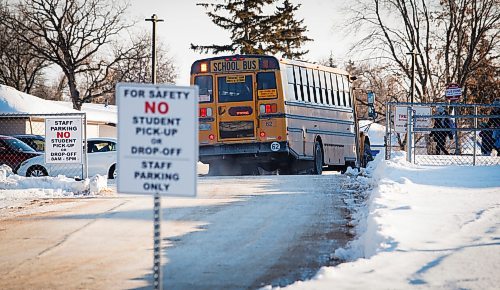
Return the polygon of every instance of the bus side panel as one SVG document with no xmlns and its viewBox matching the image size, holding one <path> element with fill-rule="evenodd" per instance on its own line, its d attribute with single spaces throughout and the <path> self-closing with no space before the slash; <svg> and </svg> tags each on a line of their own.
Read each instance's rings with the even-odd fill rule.
<svg viewBox="0 0 500 290">
<path fill-rule="evenodd" d="M 281 86 L 282 79 L 279 71 L 276 71 L 275 74 L 276 79 L 277 97 L 269 99 L 262 98 L 262 99 L 257 96 L 257 101 L 256 110 L 260 111 L 257 114 L 259 119 L 257 136 L 259 141 L 265 142 L 270 141 L 287 141 L 286 130 L 286 125 L 284 117 L 284 92 Z M 277 106 L 277 112 L 269 115 L 261 114 L 260 109 L 260 105 L 272 104 Z M 261 137 L 261 133 L 265 133 L 265 137 Z"/>
</svg>

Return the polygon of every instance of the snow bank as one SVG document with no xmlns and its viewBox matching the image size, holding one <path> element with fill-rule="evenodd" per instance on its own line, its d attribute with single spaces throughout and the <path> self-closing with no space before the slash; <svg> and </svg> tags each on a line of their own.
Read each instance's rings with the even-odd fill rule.
<svg viewBox="0 0 500 290">
<path fill-rule="evenodd" d="M 14 200 L 24 199 L 47 198 L 51 198 L 93 196 L 109 191 L 107 187 L 107 177 L 98 175 L 91 178 L 79 181 L 64 176 L 50 177 L 25 177 L 13 174 L 9 166 L 2 165 L 0 168 L 0 208 L 4 208 Z"/>
<path fill-rule="evenodd" d="M 382 160 L 382 154 L 375 160 L 376 168 L 371 173 L 358 175 L 351 173 L 353 177 L 352 184 L 361 177 L 359 183 L 361 187 L 370 184 L 374 187 L 366 201 L 358 204 L 353 217 L 358 219 L 357 229 L 359 237 L 345 249 L 336 251 L 337 256 L 351 261 L 334 267 L 323 267 L 313 280 L 291 284 L 287 289 L 423 289 L 497 289 L 500 284 L 500 245 L 498 241 L 500 234 L 500 166 L 478 166 L 474 167 L 458 166 L 419 166 L 407 163 L 404 152 L 395 152 L 390 161 Z"/>
<path fill-rule="evenodd" d="M 383 145 L 384 143 L 384 138 L 386 131 L 385 126 L 379 124 L 372 121 L 365 120 L 361 120 L 359 123 L 360 131 L 367 131 L 370 141 L 371 145 Z"/>
</svg>

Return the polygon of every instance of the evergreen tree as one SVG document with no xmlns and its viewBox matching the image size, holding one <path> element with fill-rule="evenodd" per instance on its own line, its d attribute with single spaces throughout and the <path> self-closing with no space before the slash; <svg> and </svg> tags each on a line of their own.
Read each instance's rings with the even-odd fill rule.
<svg viewBox="0 0 500 290">
<path fill-rule="evenodd" d="M 273 53 L 283 53 L 283 57 L 294 59 L 299 59 L 309 51 L 307 50 L 299 50 L 305 42 L 313 40 L 304 35 L 308 28 L 303 24 L 304 20 L 296 20 L 294 13 L 298 10 L 301 5 L 299 4 L 295 6 L 288 0 L 285 0 L 282 7 L 277 7 L 277 10 L 273 16 L 272 15 L 269 22 L 271 25 L 272 37 L 268 38 L 269 46 L 269 50 Z"/>
<path fill-rule="evenodd" d="M 203 7 L 208 10 L 207 14 L 216 25 L 226 30 L 229 30 L 231 34 L 231 43 L 223 45 L 197 45 L 191 44 L 191 49 L 205 53 L 212 52 L 216 54 L 225 52 L 247 54 L 261 54 L 266 53 L 266 38 L 270 34 L 265 32 L 271 27 L 269 23 L 271 17 L 263 14 L 262 8 L 267 4 L 271 4 L 277 0 L 224 0 L 223 3 L 198 3 L 197 5 Z"/>
</svg>

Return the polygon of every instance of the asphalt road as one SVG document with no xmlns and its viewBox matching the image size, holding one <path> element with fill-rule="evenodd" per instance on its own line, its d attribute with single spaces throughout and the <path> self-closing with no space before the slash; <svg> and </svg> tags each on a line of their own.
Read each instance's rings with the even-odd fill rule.
<svg viewBox="0 0 500 290">
<path fill-rule="evenodd" d="M 285 286 L 295 281 L 311 278 L 321 266 L 333 264 L 330 255 L 337 248 L 345 245 L 349 238 L 346 228 L 346 213 L 341 198 L 343 175 L 332 174 L 320 176 L 296 176 L 200 177 L 197 198 L 176 198 L 166 197 L 162 199 L 162 268 L 164 289 L 255 289 L 266 285 Z M 79 199 L 37 200 L 18 208 L 10 209 L 9 218 L 0 219 L 0 289 L 111 289 L 152 288 L 152 247 L 153 243 L 152 198 L 148 196 L 116 195 L 118 196 Z"/>
</svg>

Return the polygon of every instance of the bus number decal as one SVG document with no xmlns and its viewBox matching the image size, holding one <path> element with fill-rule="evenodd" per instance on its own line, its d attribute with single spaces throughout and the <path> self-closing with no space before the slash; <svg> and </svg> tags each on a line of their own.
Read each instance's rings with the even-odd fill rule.
<svg viewBox="0 0 500 290">
<path fill-rule="evenodd" d="M 275 152 L 280 150 L 280 144 L 278 142 L 275 142 L 271 143 L 271 149 L 274 153 Z"/>
<path fill-rule="evenodd" d="M 272 120 L 268 121 L 266 121 L 265 124 L 266 127 L 273 127 L 274 125 Z"/>
</svg>

